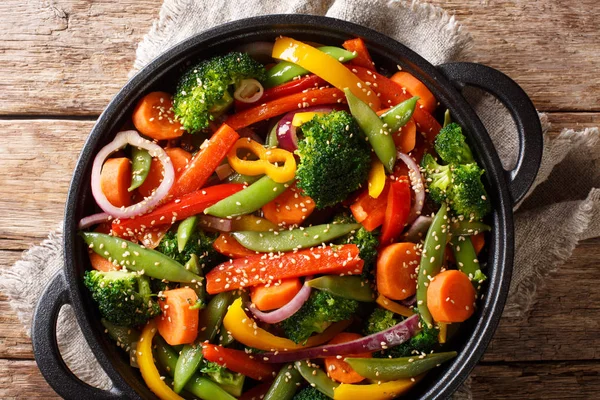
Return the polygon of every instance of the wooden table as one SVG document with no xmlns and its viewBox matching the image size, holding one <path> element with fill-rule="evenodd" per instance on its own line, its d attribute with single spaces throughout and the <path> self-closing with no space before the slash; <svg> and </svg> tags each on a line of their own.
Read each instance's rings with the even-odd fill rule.
<svg viewBox="0 0 600 400">
<path fill-rule="evenodd" d="M 4 21 L 0 26 L 0 214 L 4 215 L 0 228 L 0 268 L 7 268 L 20 258 L 22 251 L 41 241 L 61 221 L 66 192 L 76 157 L 94 121 L 110 99 L 125 82 L 134 58 L 136 46 L 157 16 L 161 0 L 58 0 L 53 2 L 5 0 L 0 3 L 0 12 Z M 554 136 L 565 127 L 581 128 L 600 125 L 600 10 L 597 0 L 480 0 L 434 0 L 453 12 L 469 29 L 475 40 L 474 52 L 479 61 L 504 71 L 524 87 L 540 110 L 548 112 Z M 484 358 L 473 374 L 473 391 L 476 399 L 564 399 L 600 399 L 600 238 L 580 243 L 569 261 L 549 277 L 533 311 L 527 318 L 503 320 Z M 55 396 L 36 368 L 29 339 L 4 296 L 0 294 L 0 398 L 31 397 L 51 398 Z"/>
</svg>

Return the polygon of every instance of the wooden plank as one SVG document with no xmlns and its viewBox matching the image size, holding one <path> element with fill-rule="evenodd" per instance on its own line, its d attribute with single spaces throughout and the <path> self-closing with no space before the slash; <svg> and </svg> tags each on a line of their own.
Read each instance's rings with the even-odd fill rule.
<svg viewBox="0 0 600 400">
<path fill-rule="evenodd" d="M 0 14 L 5 16 L 5 23 L 0 26 L 0 64 L 0 114 L 98 115 L 110 99 L 127 80 L 127 73 L 134 59 L 136 46 L 157 15 L 162 0 L 108 0 L 101 2 L 84 2 L 76 0 L 65 0 L 58 2 L 25 2 L 18 0 L 7 0 L 0 3 Z M 600 19 L 600 8 L 595 0 L 570 1 L 560 0 L 529 1 L 525 0 L 507 0 L 476 2 L 465 0 L 433 0 L 438 4 L 453 12 L 472 34 L 475 40 L 473 51 L 477 60 L 506 72 L 526 89 L 539 109 L 568 111 L 579 110 L 600 111 L 600 77 L 597 73 L 600 57 L 597 46 L 600 41 L 600 31 L 594 22 Z"/>
<path fill-rule="evenodd" d="M 0 398 L 5 399 L 31 398 L 54 399 L 61 399 L 46 382 L 37 367 L 34 361 L 30 360 L 6 360 L 0 359 Z"/>
</svg>

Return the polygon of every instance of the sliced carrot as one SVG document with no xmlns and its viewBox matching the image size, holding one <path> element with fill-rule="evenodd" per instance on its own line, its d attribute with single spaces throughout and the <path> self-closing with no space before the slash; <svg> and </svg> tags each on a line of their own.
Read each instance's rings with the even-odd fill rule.
<svg viewBox="0 0 600 400">
<path fill-rule="evenodd" d="M 104 272 L 112 271 L 118 269 L 112 262 L 93 251 L 89 251 L 89 256 L 91 265 L 93 269 Z"/>
<path fill-rule="evenodd" d="M 417 104 L 421 106 L 430 113 L 434 111 L 437 106 L 437 101 L 435 97 L 427 87 L 419 80 L 410 73 L 403 71 L 398 71 L 390 79 L 404 88 L 413 96 L 418 96 L 419 98 Z"/>
<path fill-rule="evenodd" d="M 228 151 L 239 138 L 239 134 L 226 124 L 222 124 L 220 128 L 214 133 L 206 145 L 202 146 L 176 180 L 170 192 L 171 198 L 176 198 L 195 191 L 203 187 L 215 170 L 226 156 Z"/>
<path fill-rule="evenodd" d="M 304 196 L 299 188 L 293 185 L 272 201 L 263 206 L 262 210 L 265 218 L 277 225 L 287 225 L 300 224 L 315 210 L 315 202 L 308 196 Z"/>
<path fill-rule="evenodd" d="M 392 134 L 396 147 L 400 152 L 407 153 L 411 152 L 415 148 L 416 142 L 416 125 L 412 117 L 400 130 Z"/>
<path fill-rule="evenodd" d="M 239 258 L 256 255 L 257 253 L 248 249 L 243 246 L 228 233 L 222 233 L 213 243 L 213 248 L 218 252 L 228 257 L 235 258 Z"/>
<path fill-rule="evenodd" d="M 356 57 L 351 61 L 352 65 L 357 65 L 374 71 L 374 64 L 369 53 L 365 43 L 361 38 L 356 38 L 345 41 L 342 45 L 342 47 L 349 51 L 356 53 Z"/>
<path fill-rule="evenodd" d="M 360 375 L 355 371 L 352 368 L 348 363 L 334 356 L 324 358 L 325 367 L 329 377 L 338 382 L 348 384 L 358 383 L 366 379 Z M 337 344 L 359 339 L 362 337 L 360 334 L 347 332 L 343 332 L 336 335 L 328 344 Z M 372 353 L 361 353 L 359 354 L 349 355 L 345 357 L 368 358 L 372 358 Z"/>
<path fill-rule="evenodd" d="M 286 279 L 271 285 L 266 284 L 258 285 L 252 288 L 251 293 L 251 301 L 260 311 L 267 311 L 277 309 L 285 305 L 291 301 L 302 288 L 302 284 L 298 278 L 293 278 L 289 279 Z"/>
<path fill-rule="evenodd" d="M 156 322 L 159 333 L 169 345 L 189 344 L 195 340 L 198 331 L 199 309 L 190 307 L 196 304 L 198 298 L 194 290 L 188 287 L 163 291 L 159 299 L 159 303 L 162 313 L 156 317 Z"/>
<path fill-rule="evenodd" d="M 132 116 L 133 124 L 140 133 L 157 140 L 173 139 L 181 136 L 184 132 L 180 123 L 174 119 L 172 96 L 168 93 L 164 92 L 151 92 L 145 96 L 139 101 L 134 110 Z"/>
<path fill-rule="evenodd" d="M 387 297 L 394 300 L 402 300 L 408 298 L 416 293 L 416 275 L 415 270 L 419 264 L 420 259 L 420 255 L 414 243 L 404 242 L 392 244 L 384 248 L 379 254 L 377 262 L 376 277 L 377 288 L 378 292 Z"/>
<path fill-rule="evenodd" d="M 110 203 L 116 207 L 125 207 L 131 205 L 131 194 L 128 190 L 131 183 L 131 161 L 127 158 L 121 157 L 108 159 L 104 164 L 101 171 L 100 180 L 101 189 Z"/>
<path fill-rule="evenodd" d="M 163 178 L 163 168 L 161 163 L 157 158 L 153 158 L 147 177 L 137 190 L 139 194 L 145 197 L 150 196 L 155 189 L 159 186 Z M 181 148 L 175 147 L 165 149 L 165 151 L 171 160 L 175 171 L 175 175 L 176 179 L 180 176 L 183 170 L 192 158 L 191 154 Z"/>
<path fill-rule="evenodd" d="M 438 322 L 449 323 L 462 322 L 466 320 L 474 313 L 476 296 L 476 292 L 468 276 L 462 272 L 457 270 L 447 270 L 435 276 L 427 288 L 427 306 L 434 320 Z"/>
</svg>

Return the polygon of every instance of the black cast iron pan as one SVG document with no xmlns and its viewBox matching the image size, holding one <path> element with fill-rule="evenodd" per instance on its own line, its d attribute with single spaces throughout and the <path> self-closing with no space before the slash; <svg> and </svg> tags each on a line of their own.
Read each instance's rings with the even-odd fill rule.
<svg viewBox="0 0 600 400">
<path fill-rule="evenodd" d="M 175 46 L 154 60 L 127 83 L 117 94 L 97 121 L 79 157 L 68 194 L 64 224 L 64 243 L 65 267 L 49 284 L 36 309 L 32 330 L 34 353 L 41 372 L 59 395 L 71 399 L 156 398 L 146 386 L 137 370 L 129 366 L 128 357 L 104 334 L 98 313 L 82 283 L 83 272 L 89 268 L 86 246 L 77 235 L 77 223 L 83 217 L 97 212 L 90 188 L 90 172 L 95 153 L 111 140 L 130 115 L 138 99 L 145 93 L 156 90 L 173 91 L 175 82 L 182 71 L 191 62 L 233 49 L 241 44 L 257 41 L 271 41 L 281 34 L 301 40 L 336 45 L 351 37 L 362 37 L 366 42 L 377 66 L 392 71 L 399 65 L 413 74 L 427 85 L 445 109 L 450 108 L 453 119 L 463 126 L 479 163 L 486 169 L 485 184 L 493 205 L 491 220 L 493 228 L 488 241 L 487 273 L 489 280 L 485 297 L 475 316 L 463 326 L 460 334 L 450 345 L 460 353 L 457 358 L 430 373 L 410 393 L 409 398 L 428 399 L 441 399 L 449 397 L 469 374 L 483 354 L 493 335 L 503 310 L 509 288 L 514 254 L 513 205 L 523 197 L 535 178 L 542 156 L 542 134 L 537 112 L 525 92 L 512 80 L 497 70 L 475 63 L 451 63 L 435 67 L 403 45 L 377 32 L 348 22 L 324 17 L 303 15 L 272 15 L 246 19 L 222 25 L 195 36 Z M 59 310 L 65 303 L 72 306 L 82 331 L 98 361 L 113 382 L 113 388 L 108 391 L 99 390 L 80 381 L 69 371 L 59 353 L 55 330 Z M 520 149 L 516 167 L 509 171 L 503 169 L 493 144 L 480 120 L 461 94 L 462 88 L 467 85 L 479 87 L 495 96 L 507 107 L 515 121 L 520 139 Z"/>
</svg>

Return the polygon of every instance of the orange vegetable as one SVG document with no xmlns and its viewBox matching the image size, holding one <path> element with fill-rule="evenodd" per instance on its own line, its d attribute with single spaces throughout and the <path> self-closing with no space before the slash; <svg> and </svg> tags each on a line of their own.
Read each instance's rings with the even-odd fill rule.
<svg viewBox="0 0 600 400">
<path fill-rule="evenodd" d="M 213 248 L 218 252 L 228 257 L 235 258 L 240 258 L 250 256 L 258 254 L 257 253 L 248 249 L 243 246 L 228 233 L 222 233 L 213 243 Z"/>
<path fill-rule="evenodd" d="M 173 109 L 172 97 L 169 93 L 163 92 L 151 92 L 145 96 L 139 101 L 134 110 L 132 116 L 133 123 L 136 129 L 142 134 L 157 140 L 173 139 L 181 136 L 184 132 L 179 122 L 175 120 Z"/>
<path fill-rule="evenodd" d="M 163 178 L 163 170 L 162 163 L 157 158 L 153 158 L 147 177 L 137 190 L 143 197 L 149 197 L 152 193 L 160 184 Z M 177 179 L 192 157 L 190 153 L 178 147 L 164 149 L 171 160 L 175 173 L 175 179 Z"/>
<path fill-rule="evenodd" d="M 374 65 L 367 48 L 364 42 L 361 38 L 356 38 L 345 41 L 342 45 L 342 47 L 351 52 L 356 52 L 356 57 L 350 62 L 354 65 L 357 65 L 371 70 L 375 70 Z"/>
<path fill-rule="evenodd" d="M 397 303 L 380 294 L 376 299 L 376 303 L 385 309 L 394 313 L 407 317 L 409 317 L 415 314 L 412 309 L 406 306 Z"/>
<path fill-rule="evenodd" d="M 448 323 L 462 322 L 466 320 L 474 313 L 476 296 L 476 292 L 468 276 L 462 272 L 457 270 L 447 270 L 435 276 L 427 288 L 427 306 L 434 320 L 439 322 Z"/>
<path fill-rule="evenodd" d="M 374 198 L 370 196 L 367 189 L 364 190 L 350 207 L 352 213 L 357 222 L 361 223 L 366 230 L 372 231 L 384 223 L 389 189 L 389 184 L 386 184 L 378 198 Z"/>
<path fill-rule="evenodd" d="M 171 224 L 163 225 L 148 227 L 134 235 L 138 242 L 143 245 L 147 248 L 153 249 L 157 247 L 162 239 L 171 228 Z"/>
<path fill-rule="evenodd" d="M 238 133 L 226 124 L 222 124 L 220 128 L 213 134 L 208 142 L 197 152 L 178 178 L 171 189 L 170 196 L 176 198 L 195 191 L 203 187 L 207 180 L 221 163 L 226 156 L 229 150 L 239 138 Z"/>
<path fill-rule="evenodd" d="M 411 152 L 415 148 L 416 142 L 416 125 L 412 117 L 400 130 L 392 134 L 396 147 L 400 152 L 407 153 Z"/>
<path fill-rule="evenodd" d="M 284 279 L 278 285 L 277 283 L 267 286 L 266 284 L 258 285 L 252 288 L 251 293 L 251 301 L 260 311 L 265 311 L 277 309 L 285 305 L 291 301 L 302 288 L 302 284 L 298 278 Z"/>
<path fill-rule="evenodd" d="M 128 190 L 131 183 L 131 163 L 129 159 L 124 157 L 108 159 L 104 164 L 101 171 L 100 181 L 101 189 L 110 203 L 116 207 L 126 207 L 131 205 L 131 194 Z"/>
<path fill-rule="evenodd" d="M 475 251 L 478 256 L 485 245 L 485 232 L 481 232 L 475 235 L 469 236 L 472 242 Z M 445 257 L 448 262 L 455 264 L 456 262 L 451 246 L 447 245 L 445 252 Z"/>
<path fill-rule="evenodd" d="M 402 300 L 408 298 L 416 293 L 416 274 L 415 269 L 418 267 L 420 259 L 420 253 L 416 248 L 414 243 L 404 242 L 392 244 L 386 247 L 379 253 L 376 270 L 377 289 L 379 293 L 393 300 Z"/>
<path fill-rule="evenodd" d="M 93 251 L 89 251 L 89 256 L 91 265 L 93 269 L 104 272 L 112 271 L 118 269 L 116 266 L 105 258 Z"/>
<path fill-rule="evenodd" d="M 287 225 L 300 224 L 315 210 L 315 202 L 308 196 L 302 195 L 302 191 L 293 185 L 272 201 L 266 204 L 262 209 L 264 217 L 275 224 L 280 225 L 280 224 Z"/>
<path fill-rule="evenodd" d="M 349 384 L 358 383 L 366 379 L 360 375 L 355 371 L 352 368 L 349 364 L 341 359 L 334 356 L 324 358 L 325 369 L 329 377 L 337 382 Z M 336 335 L 328 344 L 336 344 L 343 343 L 362 338 L 361 334 L 347 332 L 343 332 Z M 371 353 L 362 353 L 358 354 L 348 355 L 344 357 L 368 358 L 372 358 Z"/>
<path fill-rule="evenodd" d="M 427 87 L 419 80 L 410 73 L 403 71 L 398 71 L 390 79 L 404 88 L 413 96 L 418 96 L 419 98 L 417 104 L 421 106 L 430 113 L 434 111 L 437 106 L 437 101 L 435 97 Z"/>
<path fill-rule="evenodd" d="M 197 303 L 198 298 L 194 290 L 188 287 L 164 291 L 159 299 L 159 303 L 162 313 L 156 317 L 156 322 L 159 333 L 170 346 L 192 343 L 196 338 L 198 330 L 199 310 L 190 308 Z"/>
</svg>

